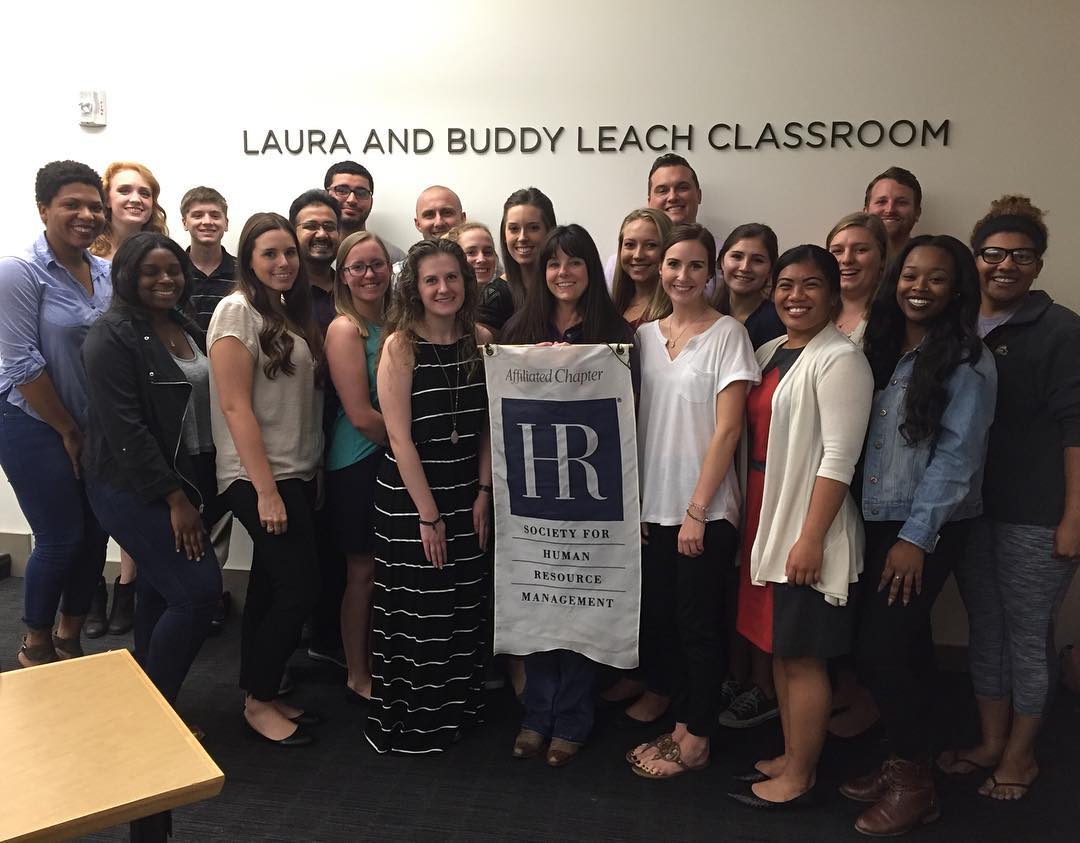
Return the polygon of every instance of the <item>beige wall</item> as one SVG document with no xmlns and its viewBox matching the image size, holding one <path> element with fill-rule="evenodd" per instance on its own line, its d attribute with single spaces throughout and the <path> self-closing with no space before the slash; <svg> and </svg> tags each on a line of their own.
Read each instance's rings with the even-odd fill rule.
<svg viewBox="0 0 1080 843">
<path fill-rule="evenodd" d="M 1050 212 L 1051 244 L 1040 283 L 1066 304 L 1080 307 L 1066 244 L 1080 228 L 1080 186 L 1076 150 L 1080 132 L 1080 4 L 1066 0 L 1021 4 L 1008 0 L 911 0 L 905 3 L 868 3 L 863 0 L 689 0 L 665 4 L 635 0 L 330 4 L 301 12 L 295 3 L 233 6 L 112 2 L 88 10 L 82 3 L 22 4 L 5 12 L 5 49 L 0 56 L 5 93 L 0 255 L 19 250 L 40 231 L 32 202 L 34 171 L 47 160 L 69 156 L 102 168 L 115 158 L 145 161 L 159 177 L 173 230 L 180 233 L 177 205 L 184 190 L 200 182 L 218 186 L 231 202 L 232 244 L 247 215 L 256 210 L 285 210 L 294 195 L 319 183 L 330 158 L 322 156 L 246 156 L 241 130 L 342 128 L 377 180 L 372 228 L 405 247 L 414 239 L 413 204 L 419 190 L 436 181 L 457 188 L 471 217 L 497 224 L 503 199 L 518 186 L 539 185 L 553 198 L 560 221 L 579 221 L 593 233 L 605 254 L 613 250 L 621 217 L 644 200 L 645 174 L 654 152 L 578 155 L 565 138 L 558 154 L 450 156 L 440 151 L 445 127 L 566 126 L 680 124 L 698 127 L 696 149 L 685 153 L 698 168 L 704 192 L 703 218 L 720 236 L 740 221 L 763 220 L 773 225 L 784 245 L 821 240 L 836 218 L 860 205 L 867 178 L 894 162 L 914 170 L 924 185 L 924 214 L 918 230 L 966 236 L 991 199 L 1007 191 L 1025 192 Z M 715 122 L 741 123 L 750 136 L 765 122 L 940 120 L 951 120 L 950 147 L 721 152 L 708 148 L 703 135 Z M 437 138 L 436 151 L 426 156 L 361 154 L 357 146 L 370 128 L 428 127 Z M 84 87 L 107 90 L 110 125 L 94 132 L 77 126 L 76 96 Z M 7 489 L 0 483 L 0 530 L 25 529 Z"/>
</svg>

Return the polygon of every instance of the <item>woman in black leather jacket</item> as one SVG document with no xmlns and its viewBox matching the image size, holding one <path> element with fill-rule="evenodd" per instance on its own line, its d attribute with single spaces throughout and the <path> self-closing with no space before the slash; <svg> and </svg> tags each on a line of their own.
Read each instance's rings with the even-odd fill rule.
<svg viewBox="0 0 1080 843">
<path fill-rule="evenodd" d="M 173 703 L 188 670 L 206 636 L 221 589 L 220 571 L 205 529 L 223 514 L 216 493 L 213 450 L 209 418 L 209 370 L 200 330 L 178 312 L 190 295 L 190 267 L 183 249 L 164 235 L 143 231 L 124 242 L 111 264 L 114 295 L 111 307 L 90 330 L 83 348 L 89 399 L 86 441 L 82 460 L 91 506 L 104 528 L 139 561 L 135 630 L 136 658 L 166 699 Z"/>
</svg>

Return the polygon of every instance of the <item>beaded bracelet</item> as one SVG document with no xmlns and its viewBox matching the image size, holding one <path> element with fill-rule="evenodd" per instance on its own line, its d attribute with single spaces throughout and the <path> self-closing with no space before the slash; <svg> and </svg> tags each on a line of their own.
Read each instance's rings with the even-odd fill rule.
<svg viewBox="0 0 1080 843">
<path fill-rule="evenodd" d="M 708 523 L 707 519 L 694 515 L 689 508 L 686 511 L 686 515 L 695 521 L 704 525 Z"/>
<path fill-rule="evenodd" d="M 703 517 L 706 512 L 706 507 L 691 500 L 688 504 L 688 510 L 691 509 L 698 511 Z"/>
</svg>

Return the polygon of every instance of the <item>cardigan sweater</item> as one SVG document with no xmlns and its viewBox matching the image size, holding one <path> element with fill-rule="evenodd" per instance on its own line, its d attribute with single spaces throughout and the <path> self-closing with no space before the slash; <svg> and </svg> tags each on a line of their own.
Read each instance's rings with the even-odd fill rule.
<svg viewBox="0 0 1080 843">
<path fill-rule="evenodd" d="M 760 522 L 750 558 L 750 579 L 756 585 L 787 582 L 785 570 L 789 552 L 801 535 L 816 477 L 823 477 L 850 485 L 863 446 L 874 390 L 873 375 L 864 354 L 830 322 L 809 342 L 773 393 Z M 847 601 L 849 583 L 856 582 L 863 566 L 864 529 L 856 505 L 849 492 L 825 537 L 820 581 L 812 586 L 831 603 L 842 605 Z M 755 354 L 764 368 L 777 348 L 787 341 L 786 335 L 762 345 Z"/>
</svg>

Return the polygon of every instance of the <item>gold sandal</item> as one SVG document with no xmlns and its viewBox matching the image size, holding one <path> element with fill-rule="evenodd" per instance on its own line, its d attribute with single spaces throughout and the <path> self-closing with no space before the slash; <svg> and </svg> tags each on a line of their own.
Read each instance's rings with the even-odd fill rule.
<svg viewBox="0 0 1080 843">
<path fill-rule="evenodd" d="M 662 747 L 657 746 L 658 754 L 651 761 L 661 760 L 675 763 L 679 769 L 671 772 L 662 772 L 650 766 L 640 758 L 632 764 L 632 769 L 636 774 L 645 778 L 655 780 L 672 778 L 687 772 L 694 772 L 703 770 L 709 767 L 710 759 L 706 758 L 704 762 L 693 766 L 686 764 L 682 759 L 680 746 L 673 739 Z"/>
</svg>

